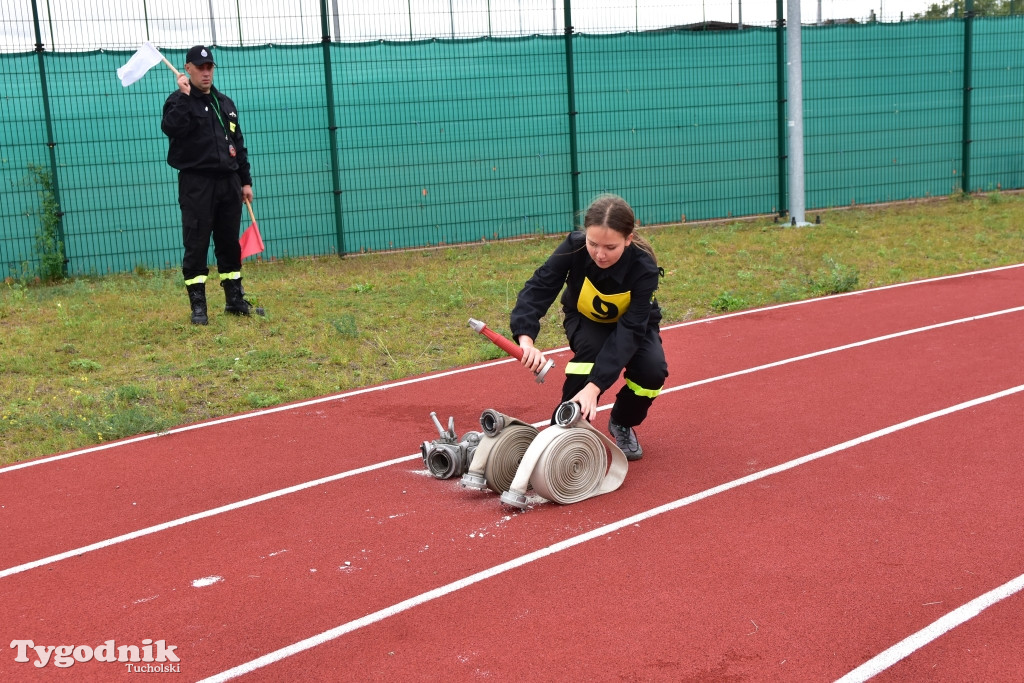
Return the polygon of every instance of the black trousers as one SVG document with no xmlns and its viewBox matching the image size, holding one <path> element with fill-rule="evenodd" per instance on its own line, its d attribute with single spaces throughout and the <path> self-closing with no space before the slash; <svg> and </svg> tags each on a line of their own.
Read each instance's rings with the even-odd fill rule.
<svg viewBox="0 0 1024 683">
<path fill-rule="evenodd" d="M 626 383 L 617 394 L 609 418 L 621 426 L 634 427 L 643 422 L 654 399 L 668 376 L 668 370 L 658 325 L 649 325 L 646 335 L 625 367 L 624 376 Z M 570 348 L 575 355 L 567 367 L 567 372 L 562 391 L 562 403 L 569 400 L 588 384 L 589 370 L 587 366 L 593 364 L 606 339 L 617 328 L 615 324 L 597 323 L 578 313 L 566 316 L 564 325 Z M 581 364 L 579 374 L 569 374 L 574 364 Z"/>
<path fill-rule="evenodd" d="M 212 235 L 218 272 L 223 274 L 241 271 L 241 251 L 239 236 L 242 207 L 241 183 L 235 173 L 219 176 L 202 175 L 181 170 L 178 176 L 179 200 L 182 216 L 184 254 L 182 264 L 182 273 L 186 281 L 201 275 L 208 275 L 208 252 Z"/>
</svg>

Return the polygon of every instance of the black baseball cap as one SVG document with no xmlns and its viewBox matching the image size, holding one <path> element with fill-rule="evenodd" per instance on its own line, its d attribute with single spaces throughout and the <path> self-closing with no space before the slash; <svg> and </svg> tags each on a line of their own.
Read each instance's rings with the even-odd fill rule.
<svg viewBox="0 0 1024 683">
<path fill-rule="evenodd" d="M 190 63 L 196 66 L 200 66 L 208 63 L 216 65 L 209 50 L 204 45 L 196 45 L 189 49 L 186 56 L 186 63 Z"/>
</svg>

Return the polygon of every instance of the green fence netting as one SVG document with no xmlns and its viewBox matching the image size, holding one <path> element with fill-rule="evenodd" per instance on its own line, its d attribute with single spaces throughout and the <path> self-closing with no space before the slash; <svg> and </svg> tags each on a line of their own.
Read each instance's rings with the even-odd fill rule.
<svg viewBox="0 0 1024 683">
<path fill-rule="evenodd" d="M 216 84 L 237 102 L 253 168 L 256 209 L 268 259 L 472 242 L 570 230 L 574 209 L 604 190 L 625 195 L 644 224 L 785 212 L 780 199 L 780 137 L 775 28 L 752 27 L 741 31 L 668 31 L 572 36 L 572 69 L 567 68 L 565 36 L 318 44 L 217 48 Z M 970 190 L 1024 188 L 1024 16 L 973 19 L 970 128 L 965 132 L 964 20 L 811 27 L 803 29 L 806 204 L 809 209 L 950 194 L 963 188 L 964 148 L 970 153 Z M 167 142 L 160 129 L 161 107 L 174 86 L 174 75 L 162 64 L 126 89 L 114 75 L 132 51 L 0 53 L 4 92 L 0 110 L 0 277 L 22 277 L 35 268 L 41 207 L 39 173 L 56 173 L 69 275 L 177 267 L 182 253 L 175 173 L 165 162 Z M 162 50 L 173 64 L 183 64 L 183 49 Z"/>
</svg>

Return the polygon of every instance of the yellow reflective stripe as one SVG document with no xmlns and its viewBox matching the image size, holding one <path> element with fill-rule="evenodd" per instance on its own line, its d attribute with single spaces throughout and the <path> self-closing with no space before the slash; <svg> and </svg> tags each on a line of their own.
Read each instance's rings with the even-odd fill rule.
<svg viewBox="0 0 1024 683">
<path fill-rule="evenodd" d="M 594 363 L 585 363 L 571 362 L 566 364 L 565 370 L 565 374 L 570 375 L 589 375 L 593 367 Z"/>
<path fill-rule="evenodd" d="M 234 272 L 226 273 L 221 273 L 219 276 L 221 281 L 229 279 L 236 280 L 241 278 L 241 274 L 238 270 Z"/>
<path fill-rule="evenodd" d="M 204 275 L 200 275 L 191 279 L 183 281 L 186 286 L 204 283 L 206 282 L 208 276 Z"/>
<path fill-rule="evenodd" d="M 629 379 L 626 379 L 625 384 L 629 388 L 637 395 L 642 397 L 653 398 L 657 397 L 661 393 L 661 388 L 657 389 L 645 389 Z"/>
</svg>

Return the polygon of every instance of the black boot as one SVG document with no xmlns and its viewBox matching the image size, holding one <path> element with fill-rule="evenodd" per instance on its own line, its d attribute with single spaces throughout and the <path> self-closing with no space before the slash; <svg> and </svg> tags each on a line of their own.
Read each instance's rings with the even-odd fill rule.
<svg viewBox="0 0 1024 683">
<path fill-rule="evenodd" d="M 259 315 L 264 315 L 263 308 L 253 307 L 244 297 L 244 292 L 240 278 L 222 280 L 221 284 L 225 292 L 225 313 L 236 315 L 248 316 L 252 313 Z"/>
<path fill-rule="evenodd" d="M 205 283 L 196 283 L 187 286 L 187 291 L 189 298 L 191 309 L 191 323 L 195 325 L 208 325 L 207 305 L 205 291 Z"/>
</svg>

